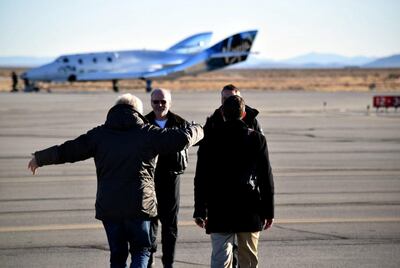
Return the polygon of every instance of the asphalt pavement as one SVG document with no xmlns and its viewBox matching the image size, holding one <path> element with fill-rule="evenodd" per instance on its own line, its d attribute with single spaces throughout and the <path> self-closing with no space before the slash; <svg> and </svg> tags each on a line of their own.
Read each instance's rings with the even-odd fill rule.
<svg viewBox="0 0 400 268">
<path fill-rule="evenodd" d="M 373 92 L 360 93 L 348 92 L 330 93 L 253 91 L 242 92 L 247 104 L 258 109 L 260 113 L 258 117 L 267 138 L 275 180 L 276 198 L 276 218 L 273 228 L 262 233 L 259 248 L 260 267 L 400 267 L 400 160 L 400 110 L 376 111 L 371 107 Z M 114 104 L 117 94 L 103 93 L 56 92 L 52 93 L 0 93 L 0 267 L 108 267 L 109 255 L 105 233 L 100 222 L 94 219 L 94 205 L 96 190 L 96 178 L 93 160 L 40 168 L 37 175 L 32 176 L 27 168 L 31 153 L 71 139 L 104 122 L 108 109 Z M 193 204 L 193 179 L 195 168 L 197 147 L 190 148 L 189 166 L 181 180 L 181 204 L 179 218 L 179 233 L 175 267 L 209 267 L 211 248 L 209 236 L 192 222 Z M 219 91 L 173 91 L 173 111 L 192 121 L 203 123 L 220 103 Z M 133 92 L 144 101 L 145 112 L 150 111 L 150 96 L 143 92 Z M 156 252 L 156 266 L 161 267 L 161 252 Z"/>
</svg>

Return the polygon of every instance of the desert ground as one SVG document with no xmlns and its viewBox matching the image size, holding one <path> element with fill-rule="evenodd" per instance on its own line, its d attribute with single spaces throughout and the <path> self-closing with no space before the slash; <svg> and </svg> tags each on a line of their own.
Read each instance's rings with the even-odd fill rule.
<svg viewBox="0 0 400 268">
<path fill-rule="evenodd" d="M 245 69 L 226 69 L 218 71 L 206 73 L 196 76 L 191 76 L 183 77 L 175 80 L 153 81 L 153 87 L 161 87 L 173 90 L 218 90 L 228 83 L 232 83 L 242 89 L 299 91 L 320 91 L 324 92 L 345 91 L 367 92 L 372 91 L 384 92 L 391 91 L 400 91 L 400 68 L 394 69 L 375 69 L 345 68 L 343 69 Z M 83 83 L 43 84 L 38 85 L 45 90 L 58 91 L 108 91 L 112 89 L 111 82 L 87 82 Z M 11 88 L 11 71 L 16 71 L 19 75 L 28 68 L 0 68 L 0 91 L 9 91 Z M 145 82 L 138 80 L 119 81 L 119 86 L 122 91 L 128 91 L 143 90 L 145 86 Z M 22 90 L 23 84 L 20 80 L 18 87 Z"/>
</svg>

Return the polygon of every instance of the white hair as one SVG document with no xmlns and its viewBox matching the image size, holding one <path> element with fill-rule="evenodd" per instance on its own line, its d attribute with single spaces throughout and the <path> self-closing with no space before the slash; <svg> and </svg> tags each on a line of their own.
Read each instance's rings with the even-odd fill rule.
<svg viewBox="0 0 400 268">
<path fill-rule="evenodd" d="M 171 91 L 167 89 L 159 88 L 154 89 L 151 93 L 151 98 L 154 94 L 158 93 L 162 93 L 164 95 L 165 99 L 170 100 L 171 102 L 172 98 Z"/>
<path fill-rule="evenodd" d="M 125 93 L 127 94 L 120 95 L 117 99 L 116 104 L 127 104 L 133 106 L 133 108 L 137 111 L 142 114 L 143 112 L 143 104 L 141 100 L 137 97 L 136 96 L 129 93 Z"/>
</svg>

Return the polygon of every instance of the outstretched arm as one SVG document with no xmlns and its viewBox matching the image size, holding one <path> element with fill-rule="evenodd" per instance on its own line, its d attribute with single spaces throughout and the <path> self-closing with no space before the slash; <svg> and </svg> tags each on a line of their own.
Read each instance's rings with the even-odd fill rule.
<svg viewBox="0 0 400 268">
<path fill-rule="evenodd" d="M 48 148 L 34 153 L 32 158 L 28 164 L 28 170 L 29 168 L 34 176 L 37 168 L 45 165 L 58 164 L 62 164 L 68 162 L 73 163 L 73 162 L 85 160 L 93 156 L 94 146 L 93 142 L 90 141 L 89 135 L 91 135 L 89 130 L 89 132 L 80 136 L 74 140 L 70 140 L 60 145 L 53 146 Z"/>
<path fill-rule="evenodd" d="M 150 125 L 145 126 L 148 128 L 147 137 L 149 138 L 149 142 L 154 150 L 156 154 L 174 152 L 180 151 L 189 147 L 198 142 L 202 139 L 204 135 L 202 126 L 198 124 L 190 124 L 186 128 L 174 129 L 171 128 L 163 129 Z"/>
</svg>

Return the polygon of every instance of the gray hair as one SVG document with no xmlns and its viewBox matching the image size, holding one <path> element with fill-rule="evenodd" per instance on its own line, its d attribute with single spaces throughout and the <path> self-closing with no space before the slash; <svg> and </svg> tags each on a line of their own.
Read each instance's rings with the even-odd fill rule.
<svg viewBox="0 0 400 268">
<path fill-rule="evenodd" d="M 154 89 L 151 93 L 151 97 L 156 93 L 163 93 L 163 95 L 164 95 L 166 99 L 171 101 L 172 98 L 171 91 L 167 89 L 159 88 Z"/>
<path fill-rule="evenodd" d="M 133 106 L 133 108 L 137 111 L 142 114 L 143 112 L 143 104 L 141 100 L 137 97 L 136 96 L 129 93 L 125 93 L 127 94 L 120 95 L 117 99 L 116 104 L 127 104 Z"/>
</svg>

